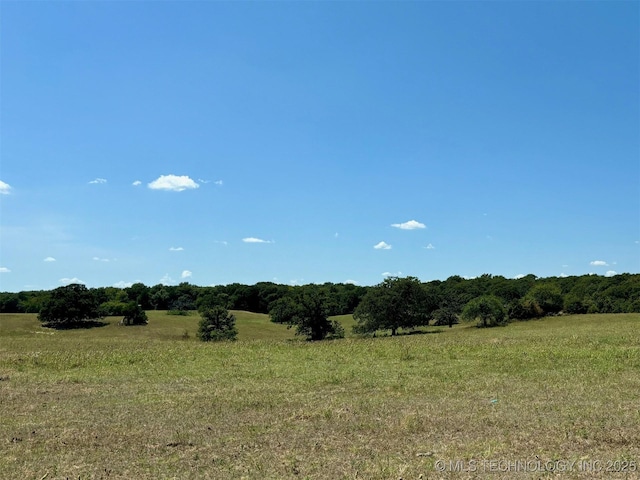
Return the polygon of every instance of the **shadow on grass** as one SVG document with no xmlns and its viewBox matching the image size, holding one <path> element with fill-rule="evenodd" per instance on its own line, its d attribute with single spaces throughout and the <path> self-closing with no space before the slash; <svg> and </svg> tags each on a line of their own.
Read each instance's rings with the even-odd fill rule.
<svg viewBox="0 0 640 480">
<path fill-rule="evenodd" d="M 89 320 L 85 321 L 68 323 L 44 323 L 42 326 L 45 328 L 49 328 L 57 330 L 85 329 L 97 328 L 102 327 L 109 325 L 109 322 L 94 320 Z"/>
</svg>

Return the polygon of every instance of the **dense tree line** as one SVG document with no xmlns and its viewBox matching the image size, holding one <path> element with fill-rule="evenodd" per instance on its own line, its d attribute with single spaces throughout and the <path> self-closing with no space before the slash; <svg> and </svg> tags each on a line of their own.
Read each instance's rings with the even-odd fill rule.
<svg viewBox="0 0 640 480">
<path fill-rule="evenodd" d="M 525 319 L 563 312 L 572 314 L 640 312 L 640 274 L 622 274 L 609 277 L 593 275 L 541 278 L 529 275 L 516 280 L 487 274 L 471 279 L 453 276 L 446 280 L 421 283 L 413 278 L 409 283 L 414 286 L 417 281 L 424 292 L 424 312 L 432 323 L 444 325 L 455 323 L 470 300 L 487 295 L 499 298 L 510 319 Z M 142 310 L 169 310 L 182 311 L 197 310 L 204 300 L 210 305 L 218 305 L 230 310 L 243 310 L 267 314 L 282 298 L 294 298 L 306 295 L 322 298 L 324 312 L 329 316 L 354 313 L 369 291 L 378 287 L 364 287 L 351 284 L 338 284 L 330 283 L 293 286 L 264 282 L 253 285 L 234 284 L 208 287 L 195 286 L 185 282 L 175 286 L 157 285 L 149 287 L 139 282 L 127 288 L 104 287 L 87 289 L 88 294 L 98 306 L 100 316 L 116 315 L 125 316 L 131 312 L 131 304 L 139 305 Z M 40 313 L 56 290 L 42 291 L 0 292 L 0 313 Z"/>
</svg>

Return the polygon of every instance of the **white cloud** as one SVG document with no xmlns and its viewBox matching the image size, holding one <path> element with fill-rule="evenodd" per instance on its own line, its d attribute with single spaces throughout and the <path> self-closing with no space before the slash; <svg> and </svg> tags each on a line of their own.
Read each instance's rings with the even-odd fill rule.
<svg viewBox="0 0 640 480">
<path fill-rule="evenodd" d="M 59 279 L 59 282 L 64 285 L 75 284 L 84 284 L 85 282 L 81 280 L 76 277 L 70 278 L 65 278 L 67 277 Z"/>
<path fill-rule="evenodd" d="M 384 277 L 399 277 L 403 274 L 401 273 L 403 272 L 399 271 L 394 273 L 390 272 L 383 272 L 381 275 Z"/>
<path fill-rule="evenodd" d="M 514 279 L 520 279 L 525 277 L 527 275 L 523 274 L 519 274 L 515 276 Z"/>
<path fill-rule="evenodd" d="M 122 289 L 131 287 L 133 284 L 133 282 L 130 282 L 120 281 L 112 285 L 114 288 L 118 288 Z"/>
<path fill-rule="evenodd" d="M 105 258 L 95 257 L 93 257 L 93 260 L 96 261 L 105 262 L 109 262 L 110 260 Z"/>
<path fill-rule="evenodd" d="M 423 248 L 427 249 L 435 249 L 435 247 L 430 243 L 425 247 Z"/>
<path fill-rule="evenodd" d="M 163 190 L 179 192 L 188 189 L 194 189 L 199 188 L 199 184 L 195 183 L 189 176 L 177 176 L 172 174 L 170 175 L 161 175 L 159 178 L 148 184 L 148 188 L 156 190 Z"/>
<path fill-rule="evenodd" d="M 605 274 L 606 277 L 611 277 L 617 275 L 617 272 L 612 270 L 608 270 Z"/>
<path fill-rule="evenodd" d="M 0 267 L 0 273 L 9 273 L 12 271 L 6 267 Z"/>
<path fill-rule="evenodd" d="M 97 178 L 93 180 L 88 182 L 90 184 L 103 184 L 107 183 L 107 180 L 103 178 Z"/>
<path fill-rule="evenodd" d="M 10 185 L 2 181 L 0 181 L 0 194 L 2 194 L 6 195 L 10 194 L 10 190 L 13 188 Z"/>
<path fill-rule="evenodd" d="M 423 229 L 426 228 L 426 225 L 415 220 L 411 220 L 403 223 L 392 224 L 391 226 L 397 228 L 405 230 Z"/>
<path fill-rule="evenodd" d="M 358 281 L 350 279 L 348 279 L 344 281 L 345 284 L 349 284 L 358 285 Z"/>
<path fill-rule="evenodd" d="M 242 241 L 246 243 L 274 243 L 273 241 L 269 241 L 258 238 L 252 237 L 247 237 L 242 239 Z"/>
<path fill-rule="evenodd" d="M 221 241 L 215 240 L 214 243 L 221 244 L 225 246 L 229 245 L 227 241 Z"/>
<path fill-rule="evenodd" d="M 171 247 L 170 246 L 169 251 L 184 251 L 184 248 L 182 247 Z"/>
<path fill-rule="evenodd" d="M 223 181 L 222 180 L 218 180 L 213 183 L 216 185 L 221 186 L 223 185 Z"/>
<path fill-rule="evenodd" d="M 590 261 L 590 265 L 595 266 L 609 266 L 607 265 L 609 264 L 604 261 L 600 260 Z"/>
<path fill-rule="evenodd" d="M 387 250 L 392 248 L 392 246 L 383 241 L 382 241 L 372 247 L 375 249 L 382 249 Z"/>
<path fill-rule="evenodd" d="M 175 281 L 171 278 L 169 274 L 167 273 L 160 279 L 160 283 L 164 285 L 171 285 L 175 283 Z"/>
<path fill-rule="evenodd" d="M 49 257 L 51 256 L 47 257 L 42 261 L 47 262 L 54 262 L 57 260 L 53 257 Z"/>
<path fill-rule="evenodd" d="M 139 186 L 143 183 L 139 180 L 137 180 L 133 182 L 132 185 L 135 186 Z"/>
<path fill-rule="evenodd" d="M 184 279 L 192 277 L 192 272 L 188 270 L 184 270 L 181 275 L 181 278 Z"/>
<path fill-rule="evenodd" d="M 562 273 L 558 276 L 561 278 L 566 278 L 569 276 L 565 273 Z"/>
</svg>

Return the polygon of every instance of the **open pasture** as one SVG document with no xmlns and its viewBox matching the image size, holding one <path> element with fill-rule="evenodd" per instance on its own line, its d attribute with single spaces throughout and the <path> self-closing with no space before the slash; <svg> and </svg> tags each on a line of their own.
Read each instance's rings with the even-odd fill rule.
<svg viewBox="0 0 640 480">
<path fill-rule="evenodd" d="M 145 479 L 222 478 L 274 479 L 287 478 L 355 479 L 482 478 L 640 478 L 640 314 L 566 316 L 511 324 L 506 328 L 480 329 L 468 326 L 431 327 L 428 333 L 379 338 L 357 338 L 311 343 L 295 337 L 293 331 L 269 322 L 267 316 L 237 311 L 239 342 L 207 345 L 194 339 L 199 316 L 168 316 L 163 312 L 150 312 L 148 327 L 120 327 L 113 317 L 106 326 L 87 330 L 51 331 L 41 328 L 34 315 L 0 315 L 0 479 L 137 478 Z"/>
</svg>

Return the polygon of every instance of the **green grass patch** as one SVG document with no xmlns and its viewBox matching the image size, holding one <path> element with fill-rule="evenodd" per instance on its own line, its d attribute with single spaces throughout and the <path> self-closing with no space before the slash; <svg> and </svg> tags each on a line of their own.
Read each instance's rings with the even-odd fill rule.
<svg viewBox="0 0 640 480">
<path fill-rule="evenodd" d="M 107 319 L 108 326 L 87 330 L 52 331 L 41 327 L 34 315 L 0 315 L 0 478 L 272 478 L 382 479 L 401 478 L 555 478 L 556 472 L 438 472 L 437 463 L 474 460 L 519 461 L 639 462 L 640 458 L 640 314 L 566 316 L 512 324 L 505 328 L 479 329 L 465 325 L 430 329 L 430 333 L 378 338 L 351 338 L 315 343 L 305 342 L 284 326 L 270 323 L 267 316 L 236 311 L 239 340 L 233 343 L 207 344 L 194 339 L 199 316 L 168 316 L 163 312 L 149 312 L 148 327 L 118 327 L 118 318 Z M 580 471 L 577 466 L 561 478 L 638 478 L 638 472 Z"/>
</svg>

